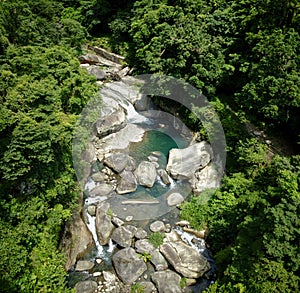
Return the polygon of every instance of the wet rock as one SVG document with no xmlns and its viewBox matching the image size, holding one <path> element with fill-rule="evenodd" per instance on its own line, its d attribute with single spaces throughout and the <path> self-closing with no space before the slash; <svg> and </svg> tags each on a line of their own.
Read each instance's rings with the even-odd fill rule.
<svg viewBox="0 0 300 293">
<path fill-rule="evenodd" d="M 137 184 L 136 179 L 132 172 L 130 171 L 123 171 L 120 175 L 120 179 L 117 185 L 117 186 L 116 190 L 118 194 L 123 194 L 130 193 L 136 191 L 137 187 Z"/>
<path fill-rule="evenodd" d="M 115 110 L 110 114 L 106 116 L 101 118 L 97 121 L 95 125 L 98 137 L 102 138 L 103 137 L 109 134 L 114 133 L 118 131 L 126 126 L 126 117 L 125 112 L 123 108 L 119 107 L 119 108 Z"/>
<path fill-rule="evenodd" d="M 117 274 L 120 279 L 126 284 L 132 284 L 146 271 L 147 267 L 145 263 L 138 255 L 134 250 L 134 249 L 130 247 L 121 250 L 114 254 L 112 260 Z"/>
<path fill-rule="evenodd" d="M 103 277 L 105 281 L 106 282 L 112 284 L 114 284 L 116 282 L 116 278 L 115 274 L 114 274 L 111 272 L 107 271 L 103 271 Z"/>
<path fill-rule="evenodd" d="M 162 169 L 160 169 L 159 168 L 158 173 L 161 179 L 164 184 L 169 185 L 171 183 L 170 178 L 166 171 Z"/>
<path fill-rule="evenodd" d="M 167 202 L 168 206 L 174 206 L 179 204 L 183 202 L 184 200 L 183 196 L 179 193 L 174 193 L 170 194 L 167 198 Z"/>
<path fill-rule="evenodd" d="M 125 220 L 128 222 L 132 221 L 133 220 L 133 216 L 129 215 L 130 216 L 126 216 Z"/>
<path fill-rule="evenodd" d="M 209 270 L 210 266 L 206 258 L 203 257 L 199 252 L 195 250 L 180 239 L 174 241 L 175 236 L 169 237 L 166 233 L 167 237 L 166 240 L 160 247 L 160 251 L 169 262 L 174 268 L 177 272 L 188 278 L 198 278 L 202 276 L 205 272 Z"/>
<path fill-rule="evenodd" d="M 151 276 L 152 280 L 155 284 L 157 288 L 159 293 L 181 293 L 182 291 L 180 286 L 180 282 L 181 278 L 178 274 L 173 271 L 169 270 L 164 270 L 166 271 L 161 271 L 153 273 Z"/>
<path fill-rule="evenodd" d="M 211 147 L 207 142 L 200 142 L 183 149 L 171 149 L 169 153 L 169 157 L 168 162 L 166 169 L 169 174 L 175 179 L 189 179 L 193 178 L 194 174 L 197 170 L 201 169 L 207 166 L 211 160 L 213 155 Z"/>
<path fill-rule="evenodd" d="M 152 251 L 151 254 L 151 262 L 155 267 L 156 271 L 166 270 L 168 268 L 168 264 L 166 260 L 163 256 L 159 251 L 157 248 L 156 250 Z"/>
<path fill-rule="evenodd" d="M 111 216 L 107 214 L 110 208 L 110 204 L 106 202 L 101 202 L 97 209 L 96 216 L 96 230 L 99 242 L 102 246 L 108 244 L 111 235 L 114 229 L 114 226 L 111 221 Z"/>
<path fill-rule="evenodd" d="M 94 205 L 90 205 L 87 207 L 87 211 L 91 216 L 95 216 L 96 214 L 96 206 Z"/>
<path fill-rule="evenodd" d="M 120 227 L 115 229 L 112 234 L 111 237 L 112 240 L 119 245 L 123 247 L 130 247 L 132 243 L 132 240 L 134 236 L 134 233 L 127 228 L 127 226 L 122 226 Z"/>
<path fill-rule="evenodd" d="M 137 168 L 135 172 L 135 175 L 139 184 L 143 186 L 149 187 L 151 188 L 154 184 L 156 180 L 157 176 L 157 173 L 155 165 L 153 163 L 146 161 L 142 161 Z"/>
<path fill-rule="evenodd" d="M 93 268 L 94 267 L 94 263 L 90 261 L 84 260 L 79 260 L 76 265 L 75 270 L 78 271 L 87 271 Z"/>
<path fill-rule="evenodd" d="M 88 281 L 83 281 L 79 282 L 75 285 L 76 293 L 94 293 L 98 286 L 97 282 L 90 280 L 86 280 Z"/>
<path fill-rule="evenodd" d="M 183 227 L 183 229 L 182 230 L 191 234 L 192 234 L 197 237 L 203 239 L 206 237 L 207 233 L 207 231 L 205 230 L 198 231 L 187 227 Z"/>
<path fill-rule="evenodd" d="M 164 232 L 165 230 L 165 224 L 161 221 L 157 221 L 153 222 L 150 226 L 150 230 L 153 232 Z"/>
<path fill-rule="evenodd" d="M 108 195 L 113 191 L 113 187 L 109 184 L 103 183 L 95 187 L 89 192 L 90 196 L 104 196 Z"/>
<path fill-rule="evenodd" d="M 138 240 L 135 242 L 135 246 L 136 250 L 138 253 L 143 253 L 141 254 L 145 253 L 150 254 L 155 250 L 155 247 L 146 239 L 141 239 L 143 240 Z"/>
</svg>

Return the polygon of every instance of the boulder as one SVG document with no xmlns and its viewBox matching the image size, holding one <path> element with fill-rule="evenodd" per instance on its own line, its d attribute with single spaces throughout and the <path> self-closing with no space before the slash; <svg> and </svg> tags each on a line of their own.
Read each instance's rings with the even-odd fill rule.
<svg viewBox="0 0 300 293">
<path fill-rule="evenodd" d="M 147 269 L 147 267 L 145 263 L 134 250 L 133 248 L 129 247 L 119 251 L 115 254 L 114 254 L 112 258 L 115 269 L 118 276 L 125 284 L 133 284 Z"/>
<path fill-rule="evenodd" d="M 119 108 L 113 111 L 113 112 L 106 116 L 101 118 L 97 121 L 95 125 L 98 137 L 101 138 L 109 134 L 117 132 L 126 126 L 126 117 L 124 109 L 120 106 Z"/>
<path fill-rule="evenodd" d="M 222 174 L 218 172 L 216 164 L 210 163 L 210 164 L 201 170 L 197 171 L 192 179 L 191 178 L 191 183 L 193 190 L 195 194 L 199 194 L 206 189 L 213 188 L 219 188 L 221 185 Z"/>
<path fill-rule="evenodd" d="M 124 223 L 124 221 L 123 221 L 119 218 L 115 216 L 112 217 L 112 222 L 115 226 L 119 227 L 123 225 Z"/>
<path fill-rule="evenodd" d="M 92 75 L 96 77 L 98 81 L 99 80 L 105 80 L 107 76 L 106 72 L 98 67 L 98 66 L 93 65 L 88 67 L 87 68 L 87 69 L 90 75 Z"/>
<path fill-rule="evenodd" d="M 152 280 L 155 284 L 157 288 L 159 293 L 180 293 L 182 292 L 180 284 L 181 278 L 178 274 L 173 271 L 169 270 L 165 270 L 165 271 L 154 272 L 151 276 Z"/>
<path fill-rule="evenodd" d="M 166 169 L 169 174 L 175 179 L 191 179 L 194 175 L 197 170 L 202 169 L 209 164 L 212 158 L 213 154 L 211 147 L 207 142 L 200 142 L 183 149 L 171 149 L 169 153 L 169 157 L 168 162 Z"/>
<path fill-rule="evenodd" d="M 111 236 L 111 238 L 114 242 L 123 247 L 130 247 L 132 243 L 132 240 L 134 236 L 134 233 L 126 226 L 120 226 L 114 230 Z"/>
<path fill-rule="evenodd" d="M 151 188 L 154 184 L 156 180 L 157 176 L 157 173 L 155 165 L 153 163 L 146 161 L 142 161 L 137 168 L 135 172 L 135 175 L 139 184 L 143 186 L 149 187 Z"/>
<path fill-rule="evenodd" d="M 120 63 L 124 62 L 125 58 L 124 57 L 108 51 L 102 48 L 95 46 L 90 46 L 90 49 L 94 50 L 95 53 L 100 56 L 106 59 L 116 63 Z"/>
<path fill-rule="evenodd" d="M 118 173 L 122 172 L 127 166 L 129 169 L 135 169 L 135 163 L 134 159 L 127 154 L 119 152 L 115 153 L 113 153 L 106 156 L 105 155 L 104 163 L 113 170 Z"/>
<path fill-rule="evenodd" d="M 66 225 L 62 239 L 61 245 L 61 249 L 66 253 L 67 259 L 65 266 L 66 271 L 70 270 L 75 263 L 77 259 L 83 256 L 94 244 L 93 236 L 81 218 L 79 212 L 74 213 L 72 218 Z"/>
<path fill-rule="evenodd" d="M 139 282 L 139 284 L 143 287 L 143 291 L 141 292 L 146 293 L 156 293 L 157 291 L 153 283 L 152 282 L 142 281 L 144 282 Z"/>
<path fill-rule="evenodd" d="M 94 293 L 97 289 L 98 285 L 97 282 L 90 280 L 85 280 L 87 281 L 83 281 L 79 282 L 75 285 L 76 293 Z"/>
<path fill-rule="evenodd" d="M 160 247 L 160 251 L 169 262 L 174 268 L 177 272 L 188 278 L 198 278 L 202 276 L 205 272 L 209 270 L 210 266 L 206 258 L 203 257 L 200 253 L 184 242 L 180 239 L 173 237 L 168 237 L 168 233 L 166 240 Z"/>
<path fill-rule="evenodd" d="M 157 271 L 166 270 L 168 268 L 168 264 L 166 260 L 163 256 L 159 251 L 157 248 L 156 250 L 152 251 L 151 254 L 151 263 L 155 266 L 155 270 Z"/>
<path fill-rule="evenodd" d="M 96 218 L 96 230 L 99 242 L 102 245 L 107 245 L 109 241 L 111 235 L 114 229 L 114 226 L 111 221 L 111 217 L 108 215 L 108 211 L 111 205 L 107 202 L 101 202 L 99 206 L 97 207 Z"/>
<path fill-rule="evenodd" d="M 161 179 L 164 184 L 169 185 L 171 184 L 170 178 L 166 171 L 162 169 L 160 169 L 159 168 L 158 173 Z"/>
<path fill-rule="evenodd" d="M 109 184 L 103 183 L 99 185 L 94 188 L 89 192 L 90 196 L 105 196 L 109 194 L 113 191 L 113 187 Z"/>
<path fill-rule="evenodd" d="M 150 99 L 147 95 L 140 95 L 140 97 L 134 104 L 136 110 L 139 111 L 147 111 L 149 109 Z"/>
<path fill-rule="evenodd" d="M 136 179 L 132 172 L 130 171 L 126 171 L 125 169 L 120 175 L 120 179 L 117 185 L 116 190 L 118 194 L 123 194 L 130 193 L 136 191 L 137 187 L 137 184 Z"/>
<path fill-rule="evenodd" d="M 88 64 L 93 65 L 99 63 L 99 59 L 97 55 L 89 53 L 88 54 L 79 56 L 78 59 L 79 60 L 81 64 Z"/>
<path fill-rule="evenodd" d="M 179 193 L 175 192 L 177 193 L 171 193 L 167 198 L 167 202 L 168 206 L 175 206 L 183 202 L 184 200 L 183 196 Z"/>
<path fill-rule="evenodd" d="M 151 254 L 151 252 L 155 250 L 155 247 L 146 239 L 140 239 L 142 240 L 137 240 L 135 243 L 135 248 L 138 253 L 144 253 Z"/>
<path fill-rule="evenodd" d="M 157 221 L 153 222 L 150 226 L 150 230 L 153 232 L 164 232 L 165 230 L 165 224 L 161 221 Z"/>
<path fill-rule="evenodd" d="M 105 180 L 105 174 L 101 172 L 97 172 L 97 173 L 92 174 L 91 178 L 96 182 L 104 182 Z"/>
<path fill-rule="evenodd" d="M 75 270 L 78 271 L 87 271 L 93 268 L 94 267 L 94 263 L 90 261 L 86 260 L 79 260 L 76 265 Z"/>
<path fill-rule="evenodd" d="M 87 213 L 88 211 L 89 215 L 94 216 L 96 215 L 96 206 L 94 205 L 89 205 L 87 208 Z"/>
<path fill-rule="evenodd" d="M 141 227 L 139 228 L 138 228 L 135 234 L 135 237 L 138 239 L 143 239 L 147 237 L 147 232 L 143 229 Z"/>
</svg>

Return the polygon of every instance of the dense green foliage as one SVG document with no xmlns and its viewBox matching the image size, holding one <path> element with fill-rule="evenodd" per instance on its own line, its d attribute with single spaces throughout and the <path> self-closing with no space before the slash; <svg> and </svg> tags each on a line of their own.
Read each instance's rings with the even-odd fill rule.
<svg viewBox="0 0 300 293">
<path fill-rule="evenodd" d="M 0 273 L 1 292 L 66 292 L 65 282 L 64 255 L 58 251 L 61 229 L 65 221 L 69 218 L 80 193 L 76 181 L 75 173 L 72 167 L 71 144 L 74 126 L 78 115 L 87 101 L 95 92 L 94 79 L 81 69 L 74 50 L 80 49 L 85 36 L 85 29 L 77 22 L 71 19 L 59 19 L 61 8 L 59 2 L 46 1 L 1 1 L 0 6 L 1 49 L 0 64 L 0 99 L 1 103 L 0 114 L 0 211 L 1 215 L 0 226 L 1 233 L 0 244 L 1 259 L 0 264 Z"/>
<path fill-rule="evenodd" d="M 66 292 L 63 256 L 58 251 L 59 236 L 64 222 L 69 216 L 79 194 L 72 165 L 71 148 L 72 131 L 78 115 L 89 98 L 95 93 L 94 80 L 80 69 L 76 56 L 80 51 L 82 43 L 91 36 L 102 37 L 92 41 L 110 47 L 118 53 L 126 54 L 127 62 L 139 73 L 161 73 L 185 80 L 207 96 L 218 113 L 226 135 L 228 155 L 225 178 L 221 190 L 209 190 L 183 206 L 182 217 L 188 219 L 195 228 L 208 228 L 210 232 L 208 240 L 216 257 L 219 274 L 216 284 L 210 287 L 210 292 L 299 292 L 299 170 L 300 156 L 291 156 L 300 138 L 300 61 L 299 42 L 300 7 L 297 0 L 264 0 L 153 0 L 119 1 L 97 0 L 87 1 L 13 0 L 0 2 L 0 178 L 0 212 L 1 292 Z M 272 139 L 280 140 L 284 133 L 287 138 L 278 146 L 267 146 L 263 138 L 257 139 L 244 127 L 252 124 L 270 134 Z M 200 124 L 194 116 L 180 109 L 183 120 L 206 137 Z M 279 147 L 287 143 L 288 153 Z"/>
</svg>

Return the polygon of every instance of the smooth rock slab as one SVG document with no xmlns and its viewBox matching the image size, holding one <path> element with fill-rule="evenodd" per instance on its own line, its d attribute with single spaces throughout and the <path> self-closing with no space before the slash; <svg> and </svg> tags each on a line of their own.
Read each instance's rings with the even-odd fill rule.
<svg viewBox="0 0 300 293">
<path fill-rule="evenodd" d="M 97 282 L 89 280 L 85 281 L 78 282 L 75 286 L 76 292 L 77 293 L 94 293 L 98 286 Z"/>
<path fill-rule="evenodd" d="M 189 179 L 193 178 L 194 174 L 197 170 L 201 169 L 208 165 L 212 158 L 213 154 L 211 147 L 207 142 L 200 142 L 183 149 L 171 149 L 169 153 L 169 157 L 167 166 L 166 171 L 175 179 Z"/>
<path fill-rule="evenodd" d="M 112 258 L 115 269 L 118 276 L 125 284 L 133 284 L 147 269 L 147 267 L 145 263 L 139 256 L 135 251 L 133 248 L 129 247 L 121 250 L 114 254 Z"/>
<path fill-rule="evenodd" d="M 157 178 L 157 173 L 155 165 L 153 163 L 146 161 L 142 161 L 137 168 L 135 172 L 135 175 L 139 184 L 143 186 L 149 187 L 151 188 L 154 184 Z"/>
<path fill-rule="evenodd" d="M 169 270 L 165 270 L 167 271 L 161 271 L 153 273 L 151 276 L 152 281 L 155 283 L 159 293 L 181 293 L 182 291 L 180 286 L 180 282 L 181 278 L 178 274 L 173 271 Z"/>
</svg>

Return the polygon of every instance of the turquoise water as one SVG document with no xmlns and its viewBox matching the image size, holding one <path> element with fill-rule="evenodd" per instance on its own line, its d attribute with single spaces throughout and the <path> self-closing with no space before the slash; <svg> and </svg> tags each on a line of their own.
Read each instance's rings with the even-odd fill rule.
<svg viewBox="0 0 300 293">
<path fill-rule="evenodd" d="M 177 137 L 172 137 L 162 131 L 154 130 L 150 130 L 145 133 L 142 142 L 132 143 L 130 147 L 130 155 L 138 162 L 140 162 L 147 159 L 148 156 L 151 155 L 151 152 L 160 152 L 162 156 L 159 156 L 159 160 L 160 168 L 165 168 L 167 161 L 169 151 L 173 148 L 180 148 L 186 145 L 185 141 L 177 135 Z"/>
</svg>

